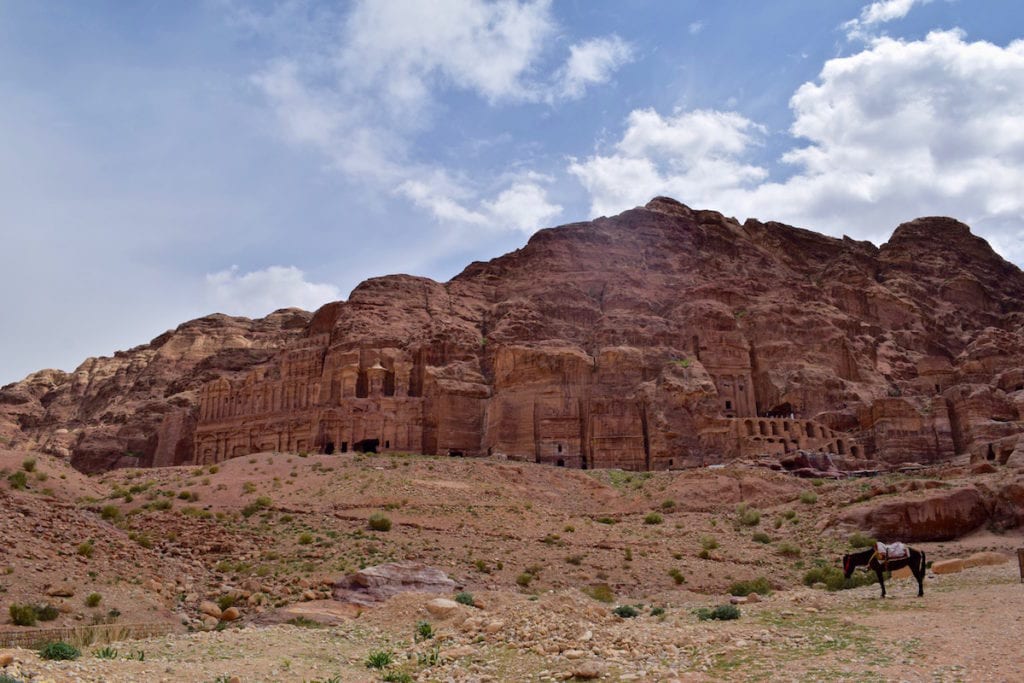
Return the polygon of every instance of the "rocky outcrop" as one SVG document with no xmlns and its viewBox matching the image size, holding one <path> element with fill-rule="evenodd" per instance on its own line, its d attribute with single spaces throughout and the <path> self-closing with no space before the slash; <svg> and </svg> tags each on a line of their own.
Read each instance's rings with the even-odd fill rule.
<svg viewBox="0 0 1024 683">
<path fill-rule="evenodd" d="M 128 462 L 146 464 L 207 463 L 263 450 L 342 452 L 380 450 L 505 457 L 572 467 L 671 468 L 705 465 L 737 457 L 785 457 L 800 450 L 887 463 L 937 462 L 962 454 L 1000 466 L 1013 463 L 1024 424 L 1024 276 L 961 223 L 948 218 L 923 218 L 901 225 L 882 247 L 751 219 L 742 224 L 713 211 L 694 210 L 666 197 L 616 216 L 539 231 L 520 249 L 485 263 L 473 263 L 447 284 L 405 275 L 367 280 L 344 301 L 328 304 L 312 315 L 284 311 L 257 322 L 211 317 L 204 326 L 244 327 L 238 335 L 211 334 L 206 343 L 149 370 L 165 340 L 101 362 L 73 375 L 33 376 L 0 392 L 0 407 L 19 424 L 19 435 L 68 451 L 81 466 L 93 469 Z M 105 383 L 91 378 L 113 373 L 122 379 Z M 192 322 L 172 334 L 190 339 Z"/>
<path fill-rule="evenodd" d="M 451 594 L 458 590 L 458 585 L 441 570 L 419 563 L 411 562 L 381 564 L 365 568 L 347 576 L 333 585 L 333 599 L 348 603 L 368 605 L 383 601 L 395 595 L 405 592 L 438 593 Z"/>
<path fill-rule="evenodd" d="M 981 483 L 948 490 L 930 491 L 926 495 L 901 497 L 890 500 L 878 501 L 848 509 L 832 522 L 869 533 L 882 541 L 943 541 L 955 539 L 986 526 L 999 530 L 1020 527 L 1024 522 L 1024 479 L 1018 477 L 1017 481 L 988 485 Z"/>
</svg>

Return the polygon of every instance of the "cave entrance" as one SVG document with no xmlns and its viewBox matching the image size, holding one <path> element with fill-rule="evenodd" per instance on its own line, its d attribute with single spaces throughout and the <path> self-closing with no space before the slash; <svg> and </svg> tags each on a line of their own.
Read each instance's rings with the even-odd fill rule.
<svg viewBox="0 0 1024 683">
<path fill-rule="evenodd" d="M 379 445 L 379 439 L 363 439 L 363 440 L 356 442 L 353 447 L 356 452 L 371 453 L 376 453 Z"/>
<path fill-rule="evenodd" d="M 560 467 L 564 467 L 565 463 L 564 459 L 559 458 L 556 463 L 556 466 Z"/>
<path fill-rule="evenodd" d="M 992 444 L 990 443 L 987 448 L 987 461 L 995 461 L 995 453 Z"/>
<path fill-rule="evenodd" d="M 340 453 L 347 453 L 348 451 L 348 443 L 347 441 L 343 441 L 341 445 Z"/>
<path fill-rule="evenodd" d="M 329 455 L 333 454 L 335 449 L 335 445 L 333 441 L 328 441 L 325 446 L 324 451 L 325 454 Z"/>
</svg>

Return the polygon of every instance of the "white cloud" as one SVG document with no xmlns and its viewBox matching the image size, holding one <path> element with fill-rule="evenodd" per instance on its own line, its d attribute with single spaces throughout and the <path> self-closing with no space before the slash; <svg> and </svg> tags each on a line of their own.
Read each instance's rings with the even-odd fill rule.
<svg viewBox="0 0 1024 683">
<path fill-rule="evenodd" d="M 342 298 L 342 293 L 334 284 L 307 282 L 303 271 L 293 266 L 274 266 L 261 270 L 240 274 L 237 266 L 207 275 L 205 279 L 207 301 L 217 310 L 234 315 L 243 315 L 251 317 L 261 317 L 279 308 L 297 307 L 307 310 L 314 310 L 326 303 Z"/>
<path fill-rule="evenodd" d="M 915 5 L 923 5 L 928 4 L 933 0 L 878 0 L 862 8 L 858 18 L 846 22 L 841 26 L 847 33 L 847 38 L 851 40 L 860 39 L 867 39 L 871 37 L 866 29 L 885 23 L 904 18 Z"/>
<path fill-rule="evenodd" d="M 558 75 L 559 86 L 555 88 L 553 93 L 568 99 L 577 99 L 583 96 L 588 85 L 607 82 L 615 71 L 633 59 L 633 52 L 631 46 L 617 36 L 592 39 L 570 46 L 570 56 Z"/>
<path fill-rule="evenodd" d="M 496 187 L 492 179 L 475 177 L 416 159 L 416 140 L 428 132 L 440 114 L 439 95 L 452 89 L 472 93 L 493 106 L 509 103 L 549 103 L 582 97 L 589 87 L 609 81 L 619 67 L 633 59 L 632 47 L 616 35 L 582 40 L 569 46 L 569 55 L 560 67 L 546 71 L 542 68 L 558 29 L 548 0 L 442 0 L 433 3 L 405 0 L 383 2 L 357 1 L 330 41 L 319 31 L 314 42 L 290 57 L 270 64 L 251 79 L 269 100 L 289 140 L 317 149 L 351 181 L 403 197 L 451 228 L 480 226 L 530 232 L 562 212 L 561 207 L 549 201 L 541 184 L 516 180 Z M 527 204 L 515 212 L 508 204 L 515 197 Z M 264 24 L 245 14 L 245 25 Z"/>
<path fill-rule="evenodd" d="M 692 22 L 688 25 L 688 31 L 690 35 L 696 35 L 704 29 L 705 25 L 704 21 L 700 20 Z"/>
<path fill-rule="evenodd" d="M 568 170 L 579 179 L 592 195 L 592 213 L 608 215 L 642 203 L 655 194 L 669 194 L 698 203 L 712 204 L 722 190 L 762 180 L 768 174 L 763 168 L 743 162 L 743 157 L 757 142 L 764 129 L 737 113 L 702 110 L 685 112 L 666 118 L 651 109 L 633 111 L 628 118 L 626 131 L 611 154 L 593 156 L 583 161 L 573 160 Z"/>
<path fill-rule="evenodd" d="M 878 241 L 887 238 L 897 223 L 924 215 L 951 215 L 965 221 L 995 244 L 1009 259 L 1024 263 L 1021 226 L 1024 221 L 1024 53 L 1024 40 L 1002 47 L 986 42 L 966 42 L 960 31 L 934 32 L 919 42 L 880 38 L 859 54 L 826 62 L 817 80 L 801 86 L 791 99 L 793 136 L 807 141 L 781 157 L 796 173 L 785 181 L 765 182 L 763 169 L 745 162 L 760 128 L 737 114 L 693 111 L 665 119 L 649 109 L 634 111 L 614 154 L 571 163 L 569 170 L 590 190 L 594 210 L 608 214 L 636 205 L 659 193 L 668 193 L 689 204 L 714 208 L 740 216 L 755 216 Z"/>
</svg>

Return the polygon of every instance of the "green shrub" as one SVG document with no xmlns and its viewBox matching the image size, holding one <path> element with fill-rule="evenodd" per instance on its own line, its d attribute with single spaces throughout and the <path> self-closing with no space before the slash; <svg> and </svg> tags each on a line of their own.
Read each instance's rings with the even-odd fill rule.
<svg viewBox="0 0 1024 683">
<path fill-rule="evenodd" d="M 799 499 L 801 503 L 808 504 L 813 504 L 817 502 L 818 498 L 817 494 L 810 490 L 806 490 L 800 493 Z"/>
<path fill-rule="evenodd" d="M 796 512 L 793 510 L 788 510 L 783 513 L 783 517 L 788 520 L 793 520 L 796 516 Z"/>
<path fill-rule="evenodd" d="M 228 609 L 236 604 L 236 596 L 228 594 L 225 594 L 220 596 L 217 600 L 218 607 L 223 611 Z"/>
<path fill-rule="evenodd" d="M 517 585 L 524 588 L 528 587 L 535 577 L 532 573 L 525 572 L 518 575 L 516 579 Z"/>
<path fill-rule="evenodd" d="M 20 679 L 15 678 L 5 673 L 0 673 L 0 683 L 23 683 Z"/>
<path fill-rule="evenodd" d="M 760 523 L 761 517 L 761 513 L 757 509 L 749 507 L 745 504 L 741 504 L 737 509 L 738 521 L 742 526 L 756 526 Z"/>
<path fill-rule="evenodd" d="M 101 516 L 104 520 L 111 521 L 117 521 L 121 516 L 121 511 L 116 505 L 106 505 L 101 510 Z"/>
<path fill-rule="evenodd" d="M 612 525 L 616 524 L 619 521 L 610 517 L 600 517 L 595 520 L 599 523 L 603 524 Z"/>
<path fill-rule="evenodd" d="M 849 544 L 854 548 L 867 548 L 874 547 L 877 540 L 860 532 L 856 532 L 849 537 Z"/>
<path fill-rule="evenodd" d="M 379 512 L 373 514 L 369 517 L 368 524 L 370 529 L 375 531 L 388 532 L 392 527 L 392 523 L 389 517 Z"/>
<path fill-rule="evenodd" d="M 698 557 L 705 560 L 710 559 L 711 555 L 710 556 L 710 551 L 706 549 L 702 549 L 698 554 Z"/>
<path fill-rule="evenodd" d="M 593 599 L 601 602 L 608 603 L 612 602 L 614 599 L 614 594 L 609 585 L 602 583 L 589 586 L 582 589 L 583 592 Z"/>
<path fill-rule="evenodd" d="M 403 671 L 396 671 L 392 670 L 392 671 L 385 672 L 381 680 L 384 683 L 413 683 L 414 680 L 411 674 Z"/>
<path fill-rule="evenodd" d="M 736 606 L 729 604 L 717 606 L 713 609 L 705 608 L 700 608 L 694 612 L 700 621 L 711 620 L 731 620 L 738 619 L 741 614 L 739 609 Z"/>
<path fill-rule="evenodd" d="M 102 597 L 100 593 L 94 592 L 88 595 L 85 600 L 86 607 L 96 607 L 101 603 Z"/>
<path fill-rule="evenodd" d="M 792 558 L 799 557 L 801 553 L 800 548 L 792 543 L 788 542 L 782 542 L 777 545 L 776 549 L 779 555 Z"/>
<path fill-rule="evenodd" d="M 365 662 L 366 668 L 383 669 L 391 665 L 394 659 L 394 656 L 392 652 L 387 650 L 378 650 L 370 652 Z"/>
<path fill-rule="evenodd" d="M 27 474 L 23 471 L 18 471 L 8 476 L 8 481 L 12 489 L 23 490 L 27 488 Z"/>
<path fill-rule="evenodd" d="M 666 511 L 672 511 L 676 506 L 676 502 L 671 499 L 666 499 L 661 505 L 662 509 Z"/>
<path fill-rule="evenodd" d="M 35 458 L 26 458 L 22 463 L 22 467 L 24 471 L 30 473 L 34 471 L 36 467 L 37 462 Z"/>
<path fill-rule="evenodd" d="M 252 482 L 244 482 L 242 488 L 244 494 L 250 494 L 256 492 L 256 484 Z"/>
<path fill-rule="evenodd" d="M 429 621 L 424 620 L 417 622 L 414 638 L 416 642 L 433 638 L 435 634 L 432 625 Z"/>
<path fill-rule="evenodd" d="M 622 618 L 633 618 L 639 615 L 639 611 L 635 607 L 628 605 L 622 605 L 613 609 L 612 613 Z"/>
<path fill-rule="evenodd" d="M 247 518 L 250 517 L 258 511 L 270 508 L 272 504 L 272 499 L 267 496 L 260 496 L 253 501 L 242 508 L 242 515 Z"/>
<path fill-rule="evenodd" d="M 9 612 L 12 623 L 19 626 L 35 626 L 38 617 L 35 606 L 15 603 L 10 605 Z"/>
<path fill-rule="evenodd" d="M 772 540 L 768 534 L 763 532 L 755 532 L 752 536 L 752 540 L 757 543 L 768 544 Z"/>
<path fill-rule="evenodd" d="M 565 558 L 565 562 L 576 566 L 580 566 L 583 562 L 584 556 L 577 554 L 578 555 L 573 555 Z"/>
<path fill-rule="evenodd" d="M 653 607 L 650 611 L 650 616 L 661 616 L 665 614 L 666 610 L 662 607 Z"/>
<path fill-rule="evenodd" d="M 213 465 L 208 468 L 208 472 L 211 474 L 216 474 L 219 470 L 220 469 L 218 465 Z"/>
<path fill-rule="evenodd" d="M 65 642 L 59 641 L 46 643 L 39 651 L 39 656 L 44 659 L 49 660 L 73 660 L 78 658 L 81 653 L 77 648 Z"/>
<path fill-rule="evenodd" d="M 111 660 L 118 658 L 118 651 L 110 646 L 107 646 L 93 651 L 93 656 L 98 659 Z"/>
<path fill-rule="evenodd" d="M 59 609 L 49 604 L 45 604 L 36 607 L 37 618 L 41 621 L 54 621 L 60 615 Z"/>
<path fill-rule="evenodd" d="M 707 551 L 713 550 L 719 548 L 719 543 L 714 537 L 709 535 L 704 535 L 706 536 L 702 536 L 700 540 L 702 548 Z"/>
<path fill-rule="evenodd" d="M 850 579 L 845 578 L 842 570 L 822 560 L 817 560 L 816 566 L 806 572 L 803 578 L 803 583 L 808 586 L 820 583 L 824 584 L 827 590 L 832 591 L 844 590 L 877 583 L 877 577 L 874 572 L 854 572 Z"/>
<path fill-rule="evenodd" d="M 304 532 L 299 535 L 298 540 L 299 545 L 308 545 L 312 543 L 314 539 L 313 535 L 308 532 Z"/>
<path fill-rule="evenodd" d="M 474 598 L 472 594 L 468 592 L 463 591 L 456 594 L 454 599 L 457 603 L 462 604 L 468 606 L 474 606 L 475 604 Z"/>
<path fill-rule="evenodd" d="M 644 523 L 650 525 L 654 525 L 663 523 L 663 519 L 662 515 L 656 512 L 651 512 L 644 517 Z"/>
<path fill-rule="evenodd" d="M 735 596 L 746 596 L 752 593 L 757 593 L 761 595 L 769 595 L 772 590 L 771 585 L 765 577 L 758 577 L 757 579 L 742 581 L 738 581 L 731 584 L 728 590 L 729 594 Z"/>
<path fill-rule="evenodd" d="M 676 585 L 680 585 L 686 582 L 685 576 L 678 568 L 674 568 L 668 571 L 669 576 L 673 579 Z"/>
</svg>

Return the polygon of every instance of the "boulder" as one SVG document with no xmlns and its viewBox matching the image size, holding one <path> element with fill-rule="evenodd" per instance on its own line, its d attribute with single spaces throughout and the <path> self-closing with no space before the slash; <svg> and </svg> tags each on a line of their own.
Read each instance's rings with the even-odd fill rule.
<svg viewBox="0 0 1024 683">
<path fill-rule="evenodd" d="M 910 497 L 871 503 L 845 511 L 838 517 L 837 521 L 868 532 L 877 538 L 910 542 L 952 540 L 977 529 L 989 520 L 989 511 L 984 499 L 976 487 L 969 486 L 945 491 L 937 491 L 922 497 Z"/>
<path fill-rule="evenodd" d="M 199 613 L 218 619 L 220 619 L 222 615 L 222 611 L 217 604 L 209 601 L 203 601 L 199 606 Z"/>
<path fill-rule="evenodd" d="M 222 621 L 234 621 L 240 618 L 241 615 L 239 609 L 236 607 L 232 606 L 223 611 L 220 617 Z"/>
<path fill-rule="evenodd" d="M 588 661 L 576 664 L 572 670 L 573 677 L 582 680 L 590 680 L 599 678 L 604 674 L 605 666 L 602 662 L 595 660 Z"/>
<path fill-rule="evenodd" d="M 0 653 L 0 668 L 6 667 L 14 662 L 14 655 L 10 653 Z"/>
<path fill-rule="evenodd" d="M 968 568 L 980 566 L 992 566 L 1006 563 L 1011 559 L 1007 556 L 998 552 L 978 552 L 964 559 L 964 567 Z"/>
<path fill-rule="evenodd" d="M 368 605 L 382 601 L 400 593 L 409 592 L 440 593 L 449 594 L 458 590 L 458 585 L 441 570 L 421 563 L 407 562 L 384 564 L 366 568 L 348 576 L 333 585 L 333 597 L 341 601 Z"/>
<path fill-rule="evenodd" d="M 432 616 L 442 619 L 446 618 L 459 609 L 459 603 L 449 599 L 443 598 L 436 598 L 426 603 L 425 608 Z"/>
<path fill-rule="evenodd" d="M 72 597 L 75 593 L 74 587 L 69 584 L 58 584 L 48 588 L 45 593 L 51 597 Z"/>
<path fill-rule="evenodd" d="M 959 558 L 939 561 L 933 563 L 931 569 L 932 573 L 938 575 L 962 572 L 961 571 L 965 568 L 964 560 Z"/>
</svg>

